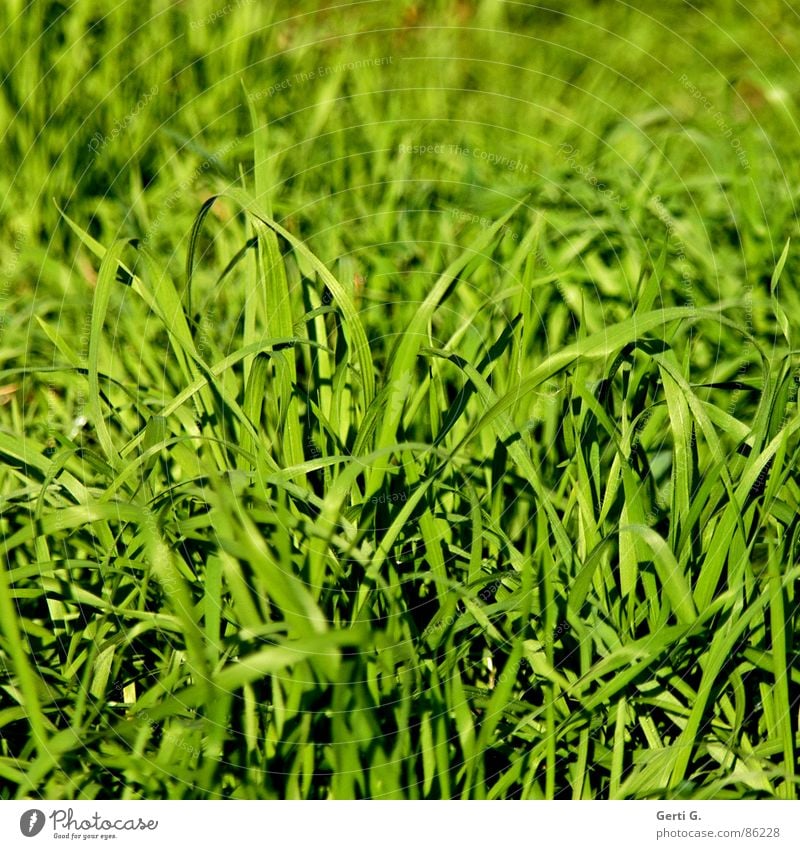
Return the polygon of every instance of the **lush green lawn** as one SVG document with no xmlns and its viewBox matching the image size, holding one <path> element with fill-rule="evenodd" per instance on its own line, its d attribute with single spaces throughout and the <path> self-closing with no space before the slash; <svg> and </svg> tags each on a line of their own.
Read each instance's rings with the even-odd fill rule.
<svg viewBox="0 0 800 849">
<path fill-rule="evenodd" d="M 165 798 L 795 798 L 798 791 L 798 507 L 799 168 L 797 77 L 800 19 L 785 2 L 566 3 L 364 2 L 326 11 L 311 3 L 125 1 L 115 4 L 5 0 L 0 12 L 2 281 L 0 299 L 0 797 Z"/>
</svg>

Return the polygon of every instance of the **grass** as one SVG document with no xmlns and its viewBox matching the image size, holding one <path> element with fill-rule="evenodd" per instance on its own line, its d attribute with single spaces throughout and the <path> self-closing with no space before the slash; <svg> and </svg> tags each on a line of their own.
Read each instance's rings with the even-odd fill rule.
<svg viewBox="0 0 800 849">
<path fill-rule="evenodd" d="M 4 241 L 0 383 L 0 798 L 167 798 L 796 799 L 798 792 L 798 460 L 797 113 L 792 84 L 800 21 L 781 3 L 716 3 L 690 12 L 669 4 L 572 3 L 552 9 L 505 3 L 356 4 L 336 13 L 305 2 L 288 14 L 244 3 L 223 14 L 213 3 L 34 4 L 7 2 L 0 15 L 5 164 L 0 170 Z"/>
</svg>

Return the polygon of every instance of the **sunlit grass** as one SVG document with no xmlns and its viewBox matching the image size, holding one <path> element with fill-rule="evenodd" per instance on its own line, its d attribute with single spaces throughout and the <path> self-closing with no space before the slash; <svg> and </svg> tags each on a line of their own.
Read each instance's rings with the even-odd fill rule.
<svg viewBox="0 0 800 849">
<path fill-rule="evenodd" d="M 700 110 L 680 74 L 659 67 L 660 25 L 611 4 L 567 19 L 497 4 L 457 4 L 462 23 L 451 27 L 452 4 L 429 4 L 423 28 L 408 10 L 362 7 L 346 21 L 300 10 L 282 22 L 247 4 L 220 19 L 210 2 L 187 11 L 154 1 L 144 17 L 129 3 L 105 18 L 80 9 L 24 14 L 9 2 L 3 25 L 25 72 L 4 62 L 3 104 L 19 169 L 4 164 L 2 225 L 9 234 L 0 354 L 0 795 L 5 798 L 796 798 L 798 729 L 797 603 L 798 477 L 796 227 L 790 186 L 797 173 L 793 102 L 771 96 L 769 86 L 720 91 L 707 62 L 730 63 L 721 40 L 703 58 L 676 43 L 681 73 L 721 111 Z M 613 35 L 633 22 L 640 55 L 612 49 Z M 23 97 L 30 78 L 52 79 L 40 99 Z M 130 68 L 120 76 L 114 60 L 124 43 Z M 407 151 L 430 140 L 445 153 Z M 78 111 L 75 103 L 94 91 L 94 106 Z M 363 32 L 330 44 L 333 32 Z"/>
</svg>

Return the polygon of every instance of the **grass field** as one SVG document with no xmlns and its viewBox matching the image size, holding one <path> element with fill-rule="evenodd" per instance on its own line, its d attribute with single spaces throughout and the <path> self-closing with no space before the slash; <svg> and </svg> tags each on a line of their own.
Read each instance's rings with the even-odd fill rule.
<svg viewBox="0 0 800 849">
<path fill-rule="evenodd" d="M 261 3 L 256 0 L 76 2 L 5 0 L 0 11 L 0 198 L 0 798 L 797 799 L 800 782 L 798 381 L 800 133 L 797 86 L 800 16 L 785 2 L 472 2 Z"/>
</svg>

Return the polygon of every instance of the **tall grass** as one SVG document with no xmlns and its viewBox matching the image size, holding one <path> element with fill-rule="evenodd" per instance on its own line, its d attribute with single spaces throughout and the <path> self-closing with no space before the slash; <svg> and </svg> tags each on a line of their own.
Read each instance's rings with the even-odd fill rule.
<svg viewBox="0 0 800 849">
<path fill-rule="evenodd" d="M 647 100 L 668 95 L 664 80 L 637 91 L 637 63 L 623 54 L 614 67 L 638 131 L 598 102 L 605 70 L 592 77 L 566 45 L 591 45 L 592 27 L 493 4 L 464 6 L 469 25 L 447 27 L 448 4 L 430 6 L 435 38 L 423 40 L 408 18 L 377 35 L 382 12 L 365 4 L 358 19 L 375 56 L 396 52 L 404 79 L 385 63 L 363 71 L 330 71 L 300 94 L 301 69 L 352 62 L 353 45 L 326 46 L 332 19 L 309 12 L 270 26 L 247 6 L 219 23 L 227 37 L 217 56 L 210 24 L 191 27 L 180 49 L 170 40 L 188 22 L 166 4 L 152 3 L 150 46 L 127 41 L 148 60 L 121 81 L 163 83 L 183 60 L 193 80 L 179 110 L 158 96 L 130 126 L 134 157 L 111 140 L 69 190 L 66 176 L 84 156 L 85 127 L 73 118 L 36 138 L 23 169 L 50 175 L 55 204 L 34 197 L 25 219 L 17 177 L 8 190 L 29 236 L 18 263 L 17 318 L 3 329 L 3 385 L 15 385 L 0 413 L 0 694 L 0 793 L 3 797 L 164 798 L 796 798 L 798 789 L 797 549 L 799 512 L 795 257 L 793 205 L 766 158 L 743 173 L 727 140 L 699 125 L 695 147 L 666 127 L 645 141 Z M 508 33 L 515 17 L 547 42 L 524 69 L 541 82 L 540 103 L 552 107 L 579 78 L 575 123 L 536 114 L 550 154 L 534 167 L 542 143 L 500 92 L 488 99 L 482 127 L 453 117 L 448 82 L 472 105 L 520 72 L 531 46 Z M 75 9 L 46 20 L 9 5 L 7 32 L 34 46 L 73 30 L 89 52 L 121 38 L 132 4 L 98 21 Z M 451 116 L 444 144 L 472 133 L 483 150 L 518 151 L 536 172 L 500 171 L 472 155 L 440 160 L 395 151 L 425 134 L 436 116 Z M 750 145 L 788 146 L 787 110 L 739 130 Z M 485 77 L 473 92 L 471 65 L 426 58 L 459 54 L 463 46 L 506 49 L 504 68 L 473 60 Z M 557 148 L 577 148 L 618 194 L 599 192 Z M 699 156 L 710 145 L 726 190 L 724 209 Z M 220 78 L 208 93 L 199 79 L 229 62 L 244 70 L 245 81 Z M 68 105 L 78 83 L 71 70 L 47 96 Z M 44 79 L 54 54 L 31 48 L 24 62 Z M 658 44 L 660 26 L 637 17 L 642 51 Z M 22 70 L 6 76 L 4 108 L 17 108 Z M 108 84 L 107 55 L 77 90 Z M 27 112 L 10 134 L 22 146 L 35 120 Z M 267 63 L 253 58 L 262 44 L 278 45 L 291 41 Z M 300 113 L 276 120 L 275 103 L 293 104 Z M 629 13 L 603 11 L 609 30 Z M 266 98 L 258 93 L 287 79 L 296 81 Z M 131 102 L 117 92 L 96 109 Z M 431 66 L 445 77 L 429 85 Z"/>
</svg>

